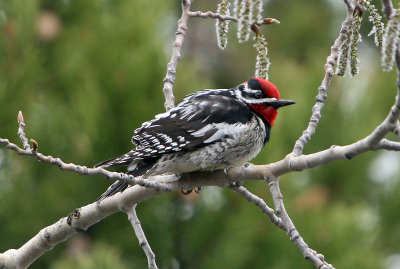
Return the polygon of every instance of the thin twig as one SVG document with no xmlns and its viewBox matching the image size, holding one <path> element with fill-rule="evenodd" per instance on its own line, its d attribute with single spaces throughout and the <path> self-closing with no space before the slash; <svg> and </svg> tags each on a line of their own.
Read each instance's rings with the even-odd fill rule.
<svg viewBox="0 0 400 269">
<path fill-rule="evenodd" d="M 123 210 L 128 216 L 128 218 L 135 232 L 136 236 L 138 239 L 139 243 L 143 250 L 147 258 L 148 262 L 148 268 L 151 269 L 156 269 L 158 268 L 156 264 L 155 255 L 152 250 L 149 244 L 141 225 L 141 223 L 136 213 L 136 208 L 137 204 L 133 204 L 135 205 L 128 207 L 124 207 Z"/>
<path fill-rule="evenodd" d="M 264 200 L 253 194 L 244 187 L 236 187 L 233 185 L 229 185 L 230 188 L 241 195 L 248 200 L 260 208 L 262 212 L 266 214 L 270 218 L 271 222 L 284 231 L 288 234 L 291 240 L 300 250 L 305 258 L 308 259 L 318 267 L 316 268 L 333 268 L 333 266 L 327 263 L 324 259 L 323 255 L 319 254 L 308 246 L 298 232 L 286 211 L 283 203 L 283 199 L 280 191 L 278 183 L 278 179 L 274 180 L 269 183 L 271 193 L 273 197 L 276 211 L 282 218 L 277 217 L 272 209 L 266 204 Z"/>
<path fill-rule="evenodd" d="M 238 193 L 248 200 L 250 202 L 254 204 L 261 209 L 262 212 L 268 216 L 272 223 L 281 228 L 281 229 L 285 229 L 280 218 L 275 215 L 274 210 L 267 205 L 264 200 L 252 193 L 247 189 L 243 186 L 237 187 L 232 184 L 228 186 L 234 191 Z"/>
<path fill-rule="evenodd" d="M 216 13 L 209 11 L 205 12 L 197 11 L 190 11 L 189 14 L 192 17 L 208 18 L 212 18 L 222 20 L 228 20 L 236 22 L 238 22 L 238 20 L 236 17 L 230 16 L 225 16 L 218 13 Z M 253 22 L 249 25 L 253 25 L 254 24 L 260 26 L 270 24 L 280 24 L 280 23 L 277 19 L 271 18 L 265 18 L 265 19 Z"/>
<path fill-rule="evenodd" d="M 100 167 L 94 168 L 89 168 L 86 166 L 78 165 L 71 163 L 66 163 L 59 158 L 48 155 L 45 155 L 33 149 L 24 150 L 17 146 L 16 144 L 12 143 L 7 139 L 0 138 L 0 144 L 5 145 L 8 149 L 16 151 L 20 155 L 25 155 L 33 157 L 41 162 L 50 164 L 59 167 L 61 170 L 72 171 L 82 175 L 92 176 L 99 175 L 104 176 L 109 179 L 114 180 L 120 180 L 127 183 L 131 185 L 138 185 L 168 192 L 170 189 L 164 184 L 157 182 L 149 180 L 144 179 L 141 177 L 134 177 L 124 173 L 115 172 L 111 172 Z"/>
<path fill-rule="evenodd" d="M 393 5 L 391 0 L 382 0 L 382 10 L 385 15 L 386 19 L 390 19 L 393 13 Z"/>
<path fill-rule="evenodd" d="M 275 24 L 280 24 L 280 21 L 276 20 L 278 19 L 270 18 L 265 18 L 265 19 L 254 22 L 253 24 L 260 26 L 264 25 Z"/>
<path fill-rule="evenodd" d="M 334 267 L 330 264 L 325 261 L 323 255 L 318 253 L 314 250 L 308 247 L 304 240 L 300 235 L 289 216 L 285 208 L 283 201 L 283 197 L 280 190 L 279 185 L 279 177 L 270 177 L 267 181 L 273 200 L 275 207 L 275 211 L 277 215 L 279 215 L 282 221 L 283 228 L 282 229 L 286 231 L 291 240 L 300 250 L 304 257 L 312 262 L 317 268 L 324 269 L 333 269 Z"/>
<path fill-rule="evenodd" d="M 393 131 L 400 139 L 400 124 L 398 121 Z"/>
<path fill-rule="evenodd" d="M 312 110 L 312 114 L 307 128 L 296 142 L 293 150 L 293 154 L 297 156 L 301 155 L 305 146 L 310 140 L 315 131 L 321 117 L 321 112 L 324 106 L 327 96 L 327 92 L 334 74 L 334 70 L 333 69 L 337 61 L 339 53 L 338 52 L 340 47 L 346 39 L 346 35 L 353 20 L 353 11 L 354 9 L 351 4 L 347 1 L 345 1 L 348 7 L 347 12 L 347 16 L 345 20 L 342 24 L 339 36 L 335 41 L 334 45 L 331 48 L 331 54 L 328 56 L 327 61 L 324 67 L 325 69 L 325 75 L 319 88 L 318 89 L 318 94 L 316 97 L 316 102 Z"/>
<path fill-rule="evenodd" d="M 393 151 L 400 151 L 400 142 L 392 141 L 385 139 L 383 139 L 376 145 L 377 149 L 383 149 Z"/>
<path fill-rule="evenodd" d="M 218 13 L 215 13 L 210 11 L 206 12 L 196 11 L 190 11 L 189 14 L 190 17 L 210 18 L 212 18 L 222 20 L 228 20 L 237 22 L 238 20 L 237 18 L 230 16 L 225 16 Z"/>
<path fill-rule="evenodd" d="M 23 147 L 25 150 L 29 150 L 31 149 L 27 138 L 24 130 L 25 126 L 24 118 L 22 112 L 23 111 L 19 111 L 17 119 L 18 121 L 19 127 L 17 132 L 22 142 L 23 146 Z"/>
<path fill-rule="evenodd" d="M 178 29 L 177 29 L 175 41 L 173 42 L 172 55 L 171 59 L 167 66 L 167 70 L 166 75 L 163 81 L 164 82 L 163 91 L 166 101 L 164 106 L 167 111 L 174 107 L 175 98 L 173 92 L 173 87 L 175 82 L 176 74 L 176 69 L 181 57 L 180 51 L 184 41 L 186 33 L 187 27 L 187 23 L 190 17 L 189 12 L 190 12 L 191 0 L 182 0 L 182 15 L 178 22 Z"/>
</svg>

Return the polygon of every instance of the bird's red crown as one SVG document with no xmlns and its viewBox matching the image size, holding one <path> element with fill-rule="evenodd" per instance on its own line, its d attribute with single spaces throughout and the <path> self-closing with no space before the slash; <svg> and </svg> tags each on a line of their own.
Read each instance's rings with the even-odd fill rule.
<svg viewBox="0 0 400 269">
<path fill-rule="evenodd" d="M 265 94 L 270 97 L 280 99 L 280 94 L 276 86 L 271 82 L 261 78 L 255 77 L 254 77 L 260 84 Z"/>
</svg>

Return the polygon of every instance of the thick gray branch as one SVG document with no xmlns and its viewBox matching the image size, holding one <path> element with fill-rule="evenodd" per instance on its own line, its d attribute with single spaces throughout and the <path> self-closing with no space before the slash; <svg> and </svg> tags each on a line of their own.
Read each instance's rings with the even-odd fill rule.
<svg viewBox="0 0 400 269">
<path fill-rule="evenodd" d="M 93 203 L 75 210 L 74 212 L 51 225 L 42 229 L 39 233 L 18 249 L 12 249 L 0 254 L 0 268 L 6 269 L 9 268 L 26 268 L 44 253 L 50 250 L 56 245 L 66 240 L 73 235 L 82 230 L 84 230 L 108 216 L 116 212 L 120 211 L 122 206 L 130 206 L 158 194 L 158 192 L 153 189 L 136 186 L 129 189 L 121 195 L 109 198 L 100 203 Z M 131 194 L 128 196 L 125 194 Z"/>
<path fill-rule="evenodd" d="M 0 254 L 0 268 L 4 269 L 9 268 L 26 268 L 44 253 L 50 250 L 56 245 L 66 240 L 73 235 L 82 230 L 86 229 L 112 214 L 121 211 L 149 198 L 164 193 L 161 191 L 156 191 L 155 189 L 138 186 L 134 186 L 127 189 L 123 192 L 107 198 L 100 203 L 95 202 L 86 206 L 77 209 L 68 216 L 61 219 L 57 222 L 43 229 L 25 244 L 18 249 L 12 249 Z M 186 177 L 180 182 L 170 182 L 170 177 L 166 176 L 153 177 L 148 179 L 149 181 L 156 180 L 163 184 L 168 185 L 171 191 L 179 190 L 183 188 L 193 189 L 199 186 L 209 186 L 213 185 L 220 186 L 226 186 L 230 183 L 224 179 L 220 179 L 210 180 L 209 178 L 196 176 Z"/>
</svg>

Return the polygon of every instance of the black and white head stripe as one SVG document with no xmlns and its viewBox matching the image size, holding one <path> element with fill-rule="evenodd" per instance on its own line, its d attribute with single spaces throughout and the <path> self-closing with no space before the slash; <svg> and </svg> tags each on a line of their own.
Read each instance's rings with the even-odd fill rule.
<svg viewBox="0 0 400 269">
<path fill-rule="evenodd" d="M 270 103 L 275 101 L 279 99 L 275 98 L 274 98 L 267 96 L 261 88 L 260 84 L 258 82 L 258 87 L 251 87 L 252 85 L 254 86 L 254 84 L 244 83 L 238 86 L 235 90 L 235 94 L 238 99 L 246 103 L 251 104 L 255 104 Z M 254 80 L 249 80 L 252 81 Z"/>
</svg>

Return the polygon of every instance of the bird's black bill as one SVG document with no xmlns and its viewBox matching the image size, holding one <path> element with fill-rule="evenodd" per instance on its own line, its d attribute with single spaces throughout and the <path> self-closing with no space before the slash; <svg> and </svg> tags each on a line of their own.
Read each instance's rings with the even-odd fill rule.
<svg viewBox="0 0 400 269">
<path fill-rule="evenodd" d="M 282 107 L 285 106 L 291 105 L 296 103 L 295 101 L 289 100 L 277 99 L 279 100 L 276 100 L 270 103 L 267 104 L 270 105 L 276 108 Z"/>
</svg>

